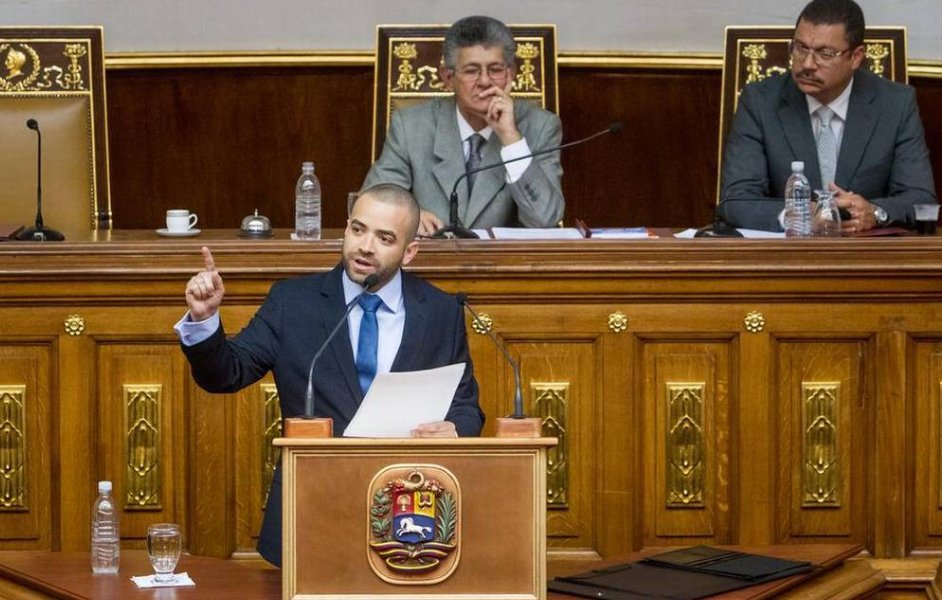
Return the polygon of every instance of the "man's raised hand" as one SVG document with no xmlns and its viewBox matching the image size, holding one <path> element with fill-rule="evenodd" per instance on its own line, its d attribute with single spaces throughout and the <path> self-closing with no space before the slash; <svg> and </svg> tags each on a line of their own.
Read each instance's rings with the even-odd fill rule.
<svg viewBox="0 0 942 600">
<path fill-rule="evenodd" d="M 193 276 L 187 283 L 185 294 L 191 320 L 197 322 L 202 321 L 213 316 L 218 310 L 225 292 L 223 281 L 216 268 L 213 257 L 209 249 L 204 246 L 202 252 L 205 269 Z"/>
</svg>

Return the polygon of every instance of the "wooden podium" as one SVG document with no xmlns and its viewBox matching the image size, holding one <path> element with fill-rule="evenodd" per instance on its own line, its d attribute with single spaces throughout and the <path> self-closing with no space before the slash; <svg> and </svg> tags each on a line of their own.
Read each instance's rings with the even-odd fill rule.
<svg viewBox="0 0 942 600">
<path fill-rule="evenodd" d="M 282 593 L 284 599 L 303 598 L 332 599 L 397 598 L 542 600 L 546 598 L 546 484 L 547 448 L 556 445 L 556 438 L 363 439 L 332 438 L 278 438 L 273 443 L 281 447 L 284 479 Z"/>
</svg>

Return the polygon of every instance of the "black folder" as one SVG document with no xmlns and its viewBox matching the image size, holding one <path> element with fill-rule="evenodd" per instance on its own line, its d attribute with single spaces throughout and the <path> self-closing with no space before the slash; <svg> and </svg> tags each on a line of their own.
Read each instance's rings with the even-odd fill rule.
<svg viewBox="0 0 942 600">
<path fill-rule="evenodd" d="M 644 598 L 671 600 L 692 600 L 747 587 L 811 571 L 813 567 L 811 563 L 719 549 L 706 546 L 698 546 L 664 553 L 635 562 L 618 565 L 572 576 L 554 578 L 547 587 L 552 591 L 601 600 L 632 600 Z"/>
</svg>

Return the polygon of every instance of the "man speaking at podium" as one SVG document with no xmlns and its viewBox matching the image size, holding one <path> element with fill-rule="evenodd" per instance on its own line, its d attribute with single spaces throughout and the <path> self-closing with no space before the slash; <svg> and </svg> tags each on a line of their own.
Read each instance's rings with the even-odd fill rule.
<svg viewBox="0 0 942 600">
<path fill-rule="evenodd" d="M 380 183 L 394 183 L 412 191 L 422 208 L 419 235 L 431 235 L 448 223 L 450 193 L 458 178 L 467 170 L 520 157 L 560 144 L 562 136 L 560 119 L 555 115 L 528 102 L 515 102 L 510 94 L 514 83 L 516 43 L 507 26 L 491 17 L 474 16 L 461 19 L 448 28 L 443 45 L 442 81 L 454 95 L 393 112 L 381 157 L 372 166 L 364 182 L 364 187 Z M 553 227 L 563 217 L 564 201 L 560 182 L 562 171 L 557 151 L 536 158 L 524 159 L 472 175 L 458 189 L 459 217 L 466 228 L 479 228 L 500 226 Z"/>
<path fill-rule="evenodd" d="M 411 193 L 397 186 L 383 183 L 365 190 L 352 204 L 343 240 L 341 264 L 328 272 L 276 282 L 250 324 L 228 341 L 217 310 L 226 291 L 209 249 L 203 248 L 205 269 L 188 280 L 185 295 L 189 311 L 175 326 L 196 382 L 210 393 L 232 393 L 251 385 L 271 370 L 278 388 L 283 419 L 302 415 L 311 359 L 324 344 L 330 331 L 343 319 L 347 305 L 361 294 L 361 301 L 351 310 L 345 326 L 321 356 L 314 371 L 315 416 L 333 418 L 335 432 L 341 435 L 356 412 L 375 374 L 393 371 L 414 371 L 465 362 L 465 371 L 444 421 L 419 425 L 412 433 L 417 437 L 479 436 L 485 418 L 478 404 L 478 392 L 468 348 L 462 308 L 453 297 L 401 269 L 412 261 L 418 250 L 416 238 L 420 211 Z M 257 547 L 262 556 L 277 567 L 281 565 L 281 469 L 276 467 Z M 362 293 L 368 278 L 376 279 L 366 294 Z"/>
</svg>

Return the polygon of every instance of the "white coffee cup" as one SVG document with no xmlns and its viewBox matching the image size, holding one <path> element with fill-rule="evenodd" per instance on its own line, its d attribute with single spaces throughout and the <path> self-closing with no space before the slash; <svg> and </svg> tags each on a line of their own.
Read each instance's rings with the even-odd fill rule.
<svg viewBox="0 0 942 600">
<path fill-rule="evenodd" d="M 168 231 L 175 232 L 184 232 L 193 228 L 198 221 L 198 217 L 195 213 L 191 213 L 185 209 L 172 209 L 166 211 L 166 226 Z"/>
</svg>

